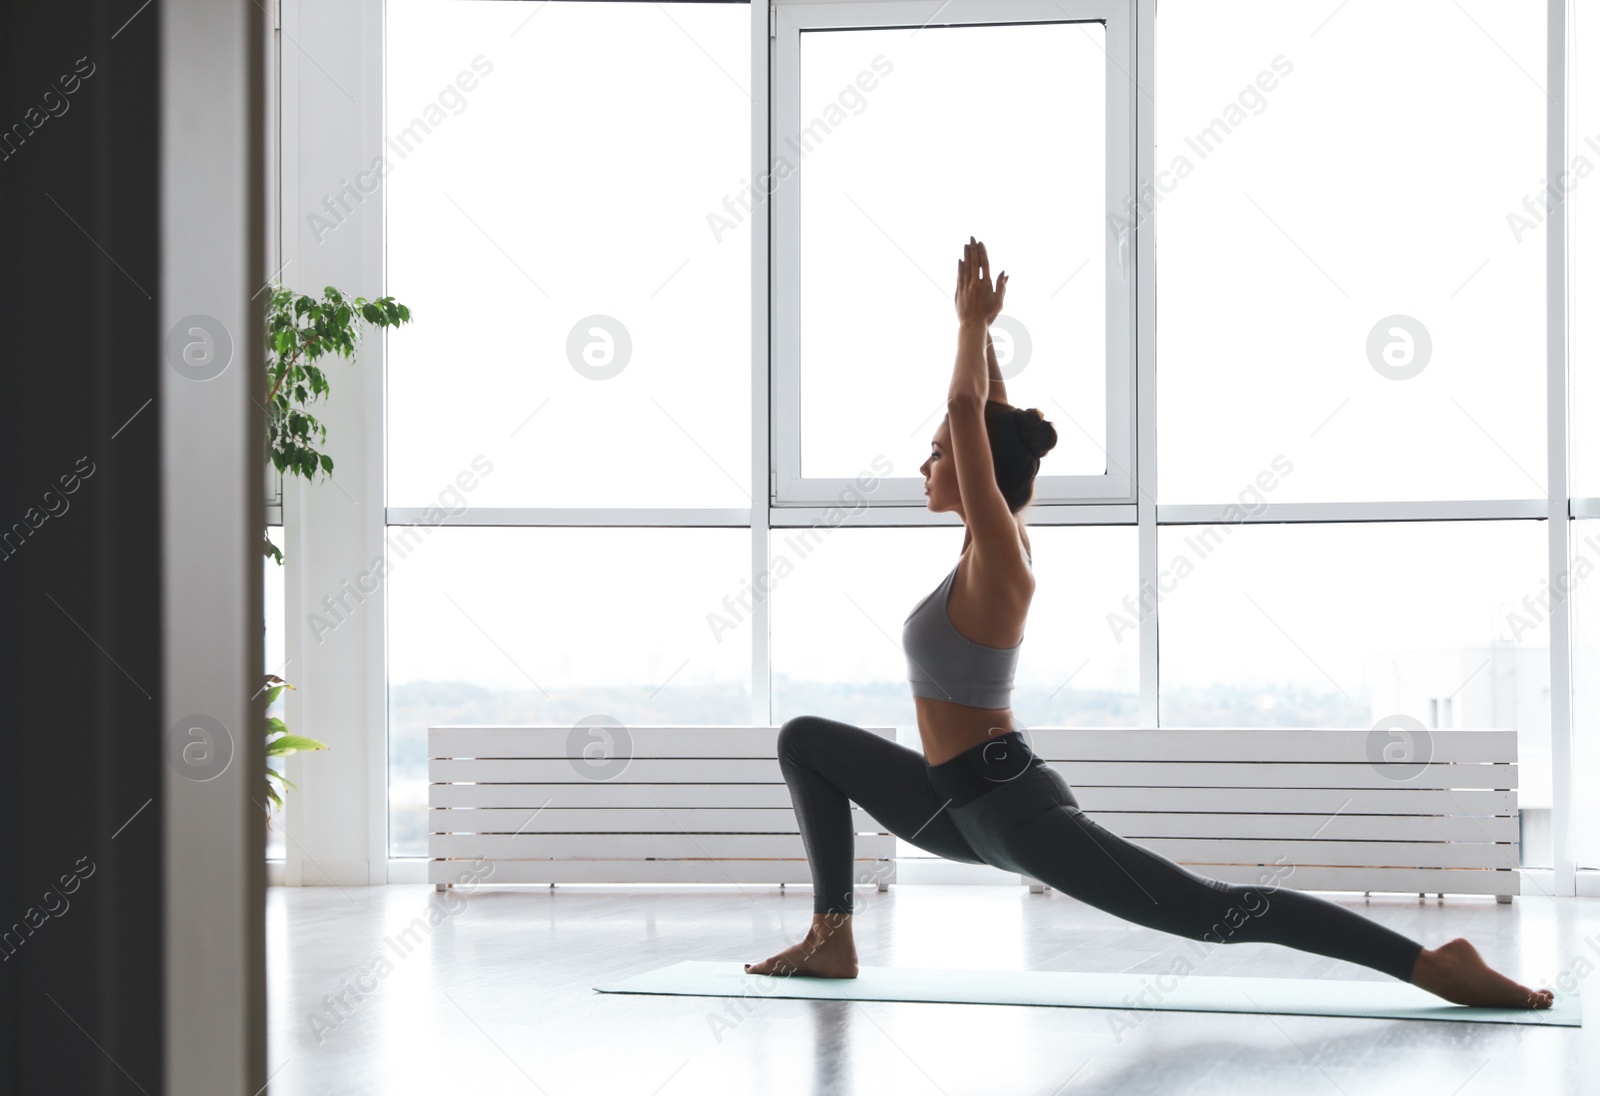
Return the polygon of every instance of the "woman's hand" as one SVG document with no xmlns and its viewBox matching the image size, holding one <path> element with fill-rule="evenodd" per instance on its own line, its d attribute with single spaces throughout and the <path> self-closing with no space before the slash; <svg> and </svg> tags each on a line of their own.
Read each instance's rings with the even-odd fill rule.
<svg viewBox="0 0 1600 1096">
<path fill-rule="evenodd" d="M 991 271 L 985 245 L 969 236 L 969 243 L 964 246 L 963 259 L 958 261 L 958 273 L 955 302 L 958 319 L 963 323 L 980 323 L 989 326 L 1002 310 L 1008 277 L 1003 271 L 997 279 L 991 281 Z"/>
<path fill-rule="evenodd" d="M 1008 283 L 1008 274 L 1002 272 L 996 281 L 995 298 L 992 310 L 985 320 L 986 326 L 991 326 L 1002 310 Z"/>
</svg>

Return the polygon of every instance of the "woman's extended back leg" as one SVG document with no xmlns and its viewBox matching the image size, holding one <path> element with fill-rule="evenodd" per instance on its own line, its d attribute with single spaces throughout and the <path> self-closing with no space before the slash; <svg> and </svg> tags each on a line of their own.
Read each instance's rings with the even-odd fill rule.
<svg viewBox="0 0 1600 1096">
<path fill-rule="evenodd" d="M 1075 898 L 1130 921 L 1191 939 L 1217 943 L 1270 942 L 1364 965 L 1408 982 L 1423 945 L 1346 907 L 1284 885 L 1293 865 L 1261 868 L 1264 880 L 1258 884 L 1233 884 L 1202 876 L 1155 852 L 1115 834 L 1082 812 L 1060 772 L 1049 768 L 1049 779 L 1035 779 L 1015 790 L 1040 799 L 1039 807 L 1025 822 L 993 837 L 995 850 L 979 840 L 991 863 L 1029 875 Z"/>
</svg>

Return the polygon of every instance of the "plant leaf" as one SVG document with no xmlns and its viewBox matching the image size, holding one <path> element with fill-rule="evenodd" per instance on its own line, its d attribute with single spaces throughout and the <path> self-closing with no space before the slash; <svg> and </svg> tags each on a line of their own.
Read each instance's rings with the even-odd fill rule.
<svg viewBox="0 0 1600 1096">
<path fill-rule="evenodd" d="M 301 750 L 310 751 L 322 750 L 330 748 L 326 744 L 310 737 L 288 734 L 269 743 L 267 747 L 267 755 L 276 756 L 291 754 Z"/>
</svg>

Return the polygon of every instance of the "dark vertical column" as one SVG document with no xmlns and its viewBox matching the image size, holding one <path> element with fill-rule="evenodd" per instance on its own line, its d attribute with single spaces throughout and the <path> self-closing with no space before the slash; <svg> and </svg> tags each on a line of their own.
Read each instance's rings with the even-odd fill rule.
<svg viewBox="0 0 1600 1096">
<path fill-rule="evenodd" d="M 0 1056 L 0 1089 L 20 1093 L 157 1093 L 163 1090 L 162 787 L 159 419 L 152 401 L 158 390 L 159 7 L 120 0 L 11 0 L 0 6 L 0 578 L 0 897 L 0 1020 L 7 1042 Z"/>
</svg>

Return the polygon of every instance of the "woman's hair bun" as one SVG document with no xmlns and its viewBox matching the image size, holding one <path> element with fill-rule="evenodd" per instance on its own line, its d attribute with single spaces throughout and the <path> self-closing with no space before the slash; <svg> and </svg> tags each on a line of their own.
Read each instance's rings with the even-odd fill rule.
<svg viewBox="0 0 1600 1096">
<path fill-rule="evenodd" d="M 1058 439 L 1057 432 L 1051 423 L 1043 418 L 1042 412 L 1036 408 L 1028 408 L 1021 421 L 1023 436 L 1036 458 L 1041 458 L 1056 446 Z"/>
</svg>

